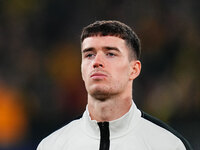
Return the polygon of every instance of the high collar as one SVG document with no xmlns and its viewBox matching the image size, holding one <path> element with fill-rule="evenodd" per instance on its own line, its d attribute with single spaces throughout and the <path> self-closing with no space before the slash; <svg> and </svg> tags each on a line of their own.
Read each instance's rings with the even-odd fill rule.
<svg viewBox="0 0 200 150">
<path fill-rule="evenodd" d="M 141 115 L 141 113 L 136 106 L 134 102 L 133 102 L 131 106 L 131 107 L 128 112 L 121 117 L 115 120 L 109 122 L 110 138 L 110 139 L 115 138 L 117 138 L 121 136 L 126 135 L 130 130 L 134 128 L 138 121 Z M 86 107 L 86 111 L 84 113 L 82 118 L 83 128 L 86 133 L 87 134 L 92 137 L 96 139 L 100 139 L 100 132 L 99 127 L 96 120 L 91 120 L 88 109 L 88 107 Z"/>
</svg>

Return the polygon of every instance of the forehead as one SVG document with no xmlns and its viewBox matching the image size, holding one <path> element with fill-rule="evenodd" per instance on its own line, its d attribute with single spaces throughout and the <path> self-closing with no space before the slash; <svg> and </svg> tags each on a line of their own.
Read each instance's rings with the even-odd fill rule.
<svg viewBox="0 0 200 150">
<path fill-rule="evenodd" d="M 114 36 L 91 36 L 93 37 L 88 37 L 84 39 L 81 45 L 81 48 L 82 50 L 89 47 L 98 47 L 109 46 L 121 48 L 126 48 L 126 45 L 125 40 L 122 39 L 118 37 Z"/>
</svg>

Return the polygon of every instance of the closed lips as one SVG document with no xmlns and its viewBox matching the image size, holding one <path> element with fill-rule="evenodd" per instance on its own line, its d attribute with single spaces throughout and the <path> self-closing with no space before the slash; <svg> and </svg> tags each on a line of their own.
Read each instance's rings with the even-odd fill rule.
<svg viewBox="0 0 200 150">
<path fill-rule="evenodd" d="M 100 76 L 107 76 L 105 74 L 101 73 L 95 73 L 93 74 L 89 77 Z"/>
</svg>

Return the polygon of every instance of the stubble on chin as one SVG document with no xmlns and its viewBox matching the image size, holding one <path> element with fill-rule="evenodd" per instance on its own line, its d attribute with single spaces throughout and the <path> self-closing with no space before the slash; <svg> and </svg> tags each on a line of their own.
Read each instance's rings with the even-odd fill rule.
<svg viewBox="0 0 200 150">
<path fill-rule="evenodd" d="M 97 89 L 94 89 L 90 91 L 89 92 L 90 95 L 94 98 L 101 101 L 105 101 L 105 100 L 110 98 L 112 95 L 112 91 L 111 93 L 112 90 L 111 89 L 107 89 L 103 88 L 104 89 L 100 88 L 95 88 Z"/>
</svg>

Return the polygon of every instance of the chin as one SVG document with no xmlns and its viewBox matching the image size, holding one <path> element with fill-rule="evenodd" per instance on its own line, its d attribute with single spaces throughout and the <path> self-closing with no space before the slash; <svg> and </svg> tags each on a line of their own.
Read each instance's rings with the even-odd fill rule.
<svg viewBox="0 0 200 150">
<path fill-rule="evenodd" d="M 90 96 L 94 97 L 96 100 L 103 101 L 107 101 L 105 100 L 110 98 L 110 95 L 108 94 L 96 93 Z"/>
<path fill-rule="evenodd" d="M 96 99 L 104 101 L 104 100 L 108 99 L 111 95 L 111 94 L 110 90 L 106 89 L 105 87 L 103 88 L 98 87 L 98 88 L 93 89 L 88 92 L 90 95 Z"/>
</svg>

